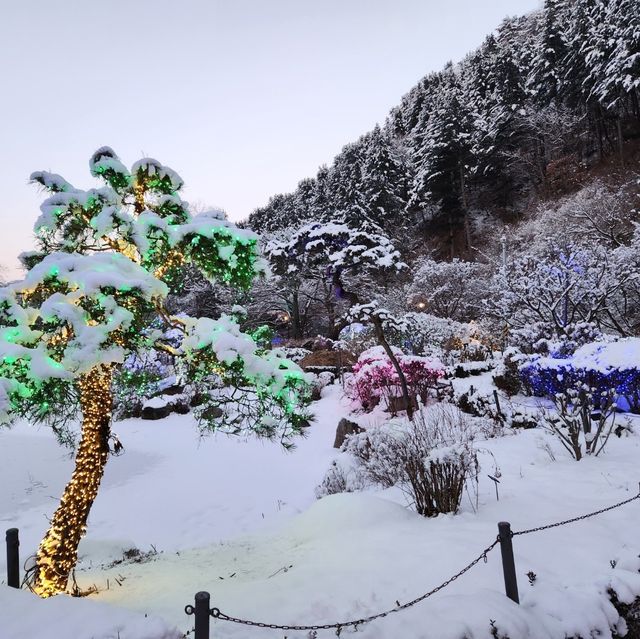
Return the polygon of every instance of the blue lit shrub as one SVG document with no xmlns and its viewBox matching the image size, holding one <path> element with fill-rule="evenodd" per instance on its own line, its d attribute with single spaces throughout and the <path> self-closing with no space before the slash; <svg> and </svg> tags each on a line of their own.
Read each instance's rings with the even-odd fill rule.
<svg viewBox="0 0 640 639">
<path fill-rule="evenodd" d="M 640 415 L 640 358 L 638 352 L 640 345 L 640 338 L 628 338 L 617 342 L 588 344 L 578 349 L 573 356 L 565 359 L 542 357 L 531 359 L 520 368 L 524 388 L 531 394 L 540 397 L 553 397 L 557 394 L 584 385 L 592 389 L 596 398 L 603 397 L 613 390 L 620 399 L 618 407 Z"/>
</svg>

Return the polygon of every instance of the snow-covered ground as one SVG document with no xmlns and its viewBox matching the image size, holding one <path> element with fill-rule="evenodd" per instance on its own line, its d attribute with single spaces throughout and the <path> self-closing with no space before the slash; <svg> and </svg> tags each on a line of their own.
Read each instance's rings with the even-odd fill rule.
<svg viewBox="0 0 640 639">
<path fill-rule="evenodd" d="M 219 437 L 199 439 L 190 416 L 174 416 L 158 422 L 131 420 L 114 425 L 127 453 L 110 459 L 101 491 L 92 510 L 88 534 L 81 545 L 77 579 L 81 587 L 97 586 L 100 592 L 87 599 L 56 598 L 42 602 L 30 594 L 0 587 L 0 638 L 25 639 L 48 636 L 64 639 L 176 639 L 194 626 L 183 610 L 198 589 L 210 591 L 213 605 L 229 615 L 273 623 L 310 624 L 350 620 L 379 612 L 413 599 L 453 575 L 495 540 L 498 520 L 509 520 L 516 531 L 585 513 L 632 496 L 639 491 L 640 432 L 612 441 L 602 457 L 574 462 L 551 436 L 535 429 L 482 442 L 479 508 L 476 512 L 467 500 L 459 515 L 425 519 L 404 508 L 402 495 L 395 490 L 330 496 L 317 502 L 313 491 L 337 452 L 332 449 L 336 423 L 349 410 L 338 386 L 332 386 L 314 406 L 317 420 L 292 454 L 272 443 Z M 598 630 L 606 638 L 618 616 L 608 600 L 607 589 L 613 586 L 624 601 L 640 594 L 638 525 L 640 521 L 640 500 L 591 519 L 514 539 L 521 606 L 504 597 L 499 548 L 443 591 L 409 609 L 357 628 L 361 639 L 451 639 L 491 637 L 491 622 L 510 639 L 587 636 Z M 0 433 L 0 523 L 20 527 L 22 558 L 34 552 L 71 471 L 72 462 L 48 433 L 22 425 Z M 213 623 L 213 638 L 307 639 L 309 633 L 251 628 L 220 621 Z M 144 552 L 158 550 L 148 561 L 111 564 L 134 546 Z M 490 450 L 502 471 L 499 502 L 487 474 L 495 470 Z M 555 454 L 555 462 L 540 444 L 544 440 Z M 5 575 L 4 553 L 0 553 L 0 574 Z M 319 631 L 318 638 L 336 636 L 330 631 Z M 537 575 L 532 586 L 525 574 L 530 571 Z"/>
</svg>

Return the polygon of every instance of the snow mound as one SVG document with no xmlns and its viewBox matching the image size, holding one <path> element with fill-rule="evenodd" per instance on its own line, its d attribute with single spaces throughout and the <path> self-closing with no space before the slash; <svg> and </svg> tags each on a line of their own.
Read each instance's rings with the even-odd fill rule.
<svg viewBox="0 0 640 639">
<path fill-rule="evenodd" d="M 0 609 L 11 610 L 12 615 L 3 615 L 2 637 L 14 639 L 30 639 L 43 636 L 65 639 L 181 639 L 183 634 L 159 618 L 135 613 L 103 603 L 64 596 L 59 596 L 44 600 L 26 591 L 3 587 L 0 590 Z"/>
<path fill-rule="evenodd" d="M 422 518 L 397 503 L 381 498 L 366 494 L 357 493 L 341 493 L 327 496 L 313 504 L 309 509 L 294 519 L 288 527 L 288 531 L 292 536 L 313 537 L 342 536 L 348 531 L 356 531 L 376 526 L 383 522 L 399 522 Z"/>
</svg>

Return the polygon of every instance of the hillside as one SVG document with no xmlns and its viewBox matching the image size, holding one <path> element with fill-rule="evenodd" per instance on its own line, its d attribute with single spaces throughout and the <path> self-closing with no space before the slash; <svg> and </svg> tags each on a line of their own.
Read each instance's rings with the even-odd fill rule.
<svg viewBox="0 0 640 639">
<path fill-rule="evenodd" d="M 637 139 L 640 134 L 640 14 L 635 0 L 546 0 L 543 9 L 527 16 L 508 19 L 476 49 L 459 62 L 422 78 L 402 99 L 383 124 L 343 148 L 330 167 L 322 166 L 315 177 L 303 178 L 294 193 L 276 195 L 249 217 L 248 226 L 260 232 L 283 231 L 313 220 L 339 222 L 396 237 L 412 237 L 436 239 L 442 257 L 468 255 L 475 241 L 470 221 L 481 216 L 510 220 L 540 201 L 571 193 L 594 177 L 615 169 L 637 169 L 639 158 Z"/>
</svg>

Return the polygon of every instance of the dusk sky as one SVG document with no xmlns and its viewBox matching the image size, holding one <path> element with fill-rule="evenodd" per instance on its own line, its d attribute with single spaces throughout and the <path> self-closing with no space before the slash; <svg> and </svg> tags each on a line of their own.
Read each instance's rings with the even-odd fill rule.
<svg viewBox="0 0 640 639">
<path fill-rule="evenodd" d="M 540 0 L 216 0 L 111 0 L 107 2 L 60 0 L 43 3 L 24 1 L 4 2 L 0 33 L 3 99 L 0 105 L 0 142 L 2 147 L 0 263 L 7 267 L 9 278 L 18 276 L 16 255 L 33 247 L 32 230 L 43 195 L 27 180 L 32 171 L 43 168 L 60 174 L 80 189 L 97 185 L 88 173 L 88 158 L 98 146 L 111 145 L 127 165 L 148 155 L 175 169 L 186 180 L 185 200 L 226 209 L 231 219 L 241 220 L 275 193 L 293 190 L 300 179 L 314 174 L 320 164 L 329 163 L 342 146 L 375 126 L 421 77 L 475 48 L 508 15 L 519 15 L 540 7 Z"/>
</svg>

